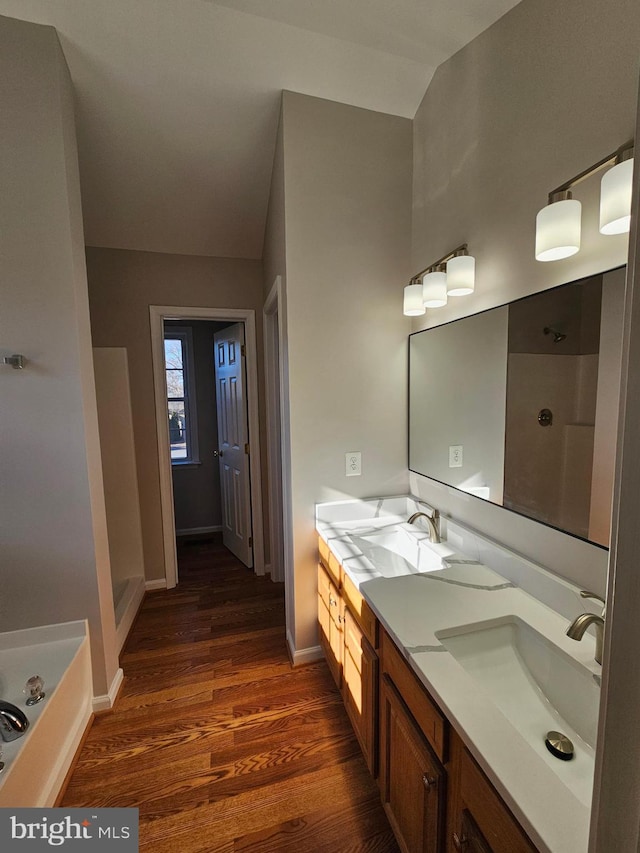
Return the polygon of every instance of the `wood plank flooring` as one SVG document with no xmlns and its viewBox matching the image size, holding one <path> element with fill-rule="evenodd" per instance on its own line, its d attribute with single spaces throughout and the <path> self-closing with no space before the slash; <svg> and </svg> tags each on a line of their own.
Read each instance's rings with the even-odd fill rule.
<svg viewBox="0 0 640 853">
<path fill-rule="evenodd" d="M 147 594 L 120 661 L 126 678 L 113 712 L 96 718 L 83 747 L 62 802 L 65 807 L 131 806 L 140 809 L 140 850 L 166 853 L 399 853 L 380 803 L 378 791 L 367 770 L 337 690 L 324 661 L 293 670 L 287 654 L 284 636 L 284 587 L 253 575 L 216 540 L 184 542 L 179 548 L 180 585 L 175 589 Z"/>
</svg>

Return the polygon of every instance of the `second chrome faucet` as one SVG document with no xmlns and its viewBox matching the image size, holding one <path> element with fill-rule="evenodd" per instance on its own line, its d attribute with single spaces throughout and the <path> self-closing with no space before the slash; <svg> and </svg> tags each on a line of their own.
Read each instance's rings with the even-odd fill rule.
<svg viewBox="0 0 640 853">
<path fill-rule="evenodd" d="M 593 624 L 595 629 L 596 645 L 594 658 L 597 663 L 602 664 L 603 642 L 604 631 L 605 613 L 606 608 L 604 599 L 597 594 L 587 591 L 580 591 L 581 598 L 596 600 L 603 604 L 603 610 L 601 615 L 585 612 L 576 617 L 566 631 L 567 636 L 578 641 L 582 639 L 586 631 Z"/>
</svg>

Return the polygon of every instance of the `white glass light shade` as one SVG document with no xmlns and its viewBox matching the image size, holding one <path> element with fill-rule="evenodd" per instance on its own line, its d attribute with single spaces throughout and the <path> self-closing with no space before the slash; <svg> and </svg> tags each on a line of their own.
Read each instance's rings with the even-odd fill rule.
<svg viewBox="0 0 640 853">
<path fill-rule="evenodd" d="M 447 294 L 450 296 L 461 296 L 473 293 L 475 285 L 475 257 L 467 255 L 460 255 L 450 259 L 447 264 Z"/>
<path fill-rule="evenodd" d="M 422 300 L 425 307 L 430 308 L 443 307 L 447 302 L 447 278 L 445 272 L 436 271 L 436 272 L 427 273 L 423 278 L 422 291 Z"/>
<path fill-rule="evenodd" d="M 600 232 L 606 235 L 621 234 L 630 231 L 630 221 L 633 171 L 633 157 L 615 165 L 602 176 L 600 203 Z"/>
<path fill-rule="evenodd" d="M 572 256 L 579 251 L 581 234 L 581 203 L 575 199 L 564 199 L 548 205 L 540 210 L 536 219 L 536 237 L 535 254 L 536 260 L 545 262 L 558 260 Z"/>
<path fill-rule="evenodd" d="M 404 308 L 403 313 L 407 316 L 418 316 L 425 314 L 425 308 L 423 303 L 422 292 L 423 289 L 421 284 L 410 284 L 404 288 Z"/>
</svg>

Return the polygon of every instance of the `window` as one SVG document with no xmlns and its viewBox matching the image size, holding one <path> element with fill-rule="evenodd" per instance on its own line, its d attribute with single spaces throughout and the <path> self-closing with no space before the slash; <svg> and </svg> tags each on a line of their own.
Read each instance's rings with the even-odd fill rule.
<svg viewBox="0 0 640 853">
<path fill-rule="evenodd" d="M 164 345 L 170 447 L 172 464 L 198 463 L 197 422 L 195 404 L 195 388 L 193 362 L 193 349 L 191 329 L 187 327 L 179 327 L 165 326 Z"/>
</svg>

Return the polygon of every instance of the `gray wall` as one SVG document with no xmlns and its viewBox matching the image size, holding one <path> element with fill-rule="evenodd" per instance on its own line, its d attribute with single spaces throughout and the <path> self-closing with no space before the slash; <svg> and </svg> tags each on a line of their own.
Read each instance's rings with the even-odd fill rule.
<svg viewBox="0 0 640 853">
<path fill-rule="evenodd" d="M 218 449 L 214 367 L 213 354 L 213 341 L 215 332 L 225 327 L 229 324 L 207 321 L 167 321 L 164 328 L 170 330 L 171 326 L 188 327 L 192 330 L 194 359 L 199 465 L 172 465 L 172 474 L 176 531 L 182 531 L 222 526 L 222 509 L 220 491 L 219 460 L 212 455 Z"/>
<path fill-rule="evenodd" d="M 489 500 L 500 504 L 503 498 L 508 325 L 508 308 L 502 308 L 410 337 L 409 393 L 410 397 L 410 454 L 409 465 L 412 470 L 430 474 L 433 478 L 467 490 L 474 487 L 489 487 Z M 449 468 L 449 449 L 450 445 L 461 445 L 463 449 L 463 465 L 458 468 Z"/>
<path fill-rule="evenodd" d="M 283 123 L 281 109 L 274 159 L 263 252 L 264 293 L 267 297 L 277 276 L 281 276 L 282 282 L 286 290 L 286 246 L 285 213 L 284 162 Z"/>
<path fill-rule="evenodd" d="M 316 544 L 314 534 L 314 503 L 343 497 L 405 492 L 407 488 L 406 457 L 407 403 L 407 320 L 402 313 L 402 284 L 408 275 L 411 174 L 411 121 L 302 95 L 285 92 L 283 103 L 284 190 L 286 240 L 287 310 L 291 444 L 295 623 L 287 626 L 296 651 L 316 646 Z M 362 451 L 362 477 L 345 478 L 345 451 Z"/>
<path fill-rule="evenodd" d="M 122 582 L 131 577 L 144 577 L 144 567 L 138 484 L 137 479 L 127 352 L 124 348 L 94 348 L 93 352 L 96 386 L 100 439 L 112 582 L 114 590 L 122 587 Z"/>
<path fill-rule="evenodd" d="M 87 247 L 87 264 L 93 340 L 96 346 L 124 346 L 128 351 L 145 563 L 146 580 L 164 578 L 164 557 L 160 495 L 149 312 L 149 305 L 254 309 L 259 319 L 262 307 L 262 269 L 259 261 L 162 254 Z M 262 375 L 262 324 L 257 321 L 259 377 Z M 259 407 L 263 408 L 261 381 L 259 387 Z M 263 501 L 267 475 L 263 470 Z"/>
<path fill-rule="evenodd" d="M 89 620 L 95 694 L 105 695 L 116 673 L 115 630 L 93 370 L 71 82 L 55 30 L 0 17 L 0 186 L 0 231 L 2 267 L 0 326 L 1 357 L 18 351 L 29 359 L 23 372 L 3 367 L 0 373 L 2 404 L 0 408 L 1 558 L 0 630 L 4 631 L 85 618 Z"/>
<path fill-rule="evenodd" d="M 414 124 L 413 265 L 417 271 L 464 241 L 477 259 L 477 290 L 473 296 L 461 298 L 415 322 L 414 329 L 433 325 L 561 283 L 621 265 L 626 262 L 627 238 L 600 236 L 597 227 L 598 178 L 584 183 L 574 193 L 583 203 L 583 248 L 575 257 L 560 262 L 543 264 L 534 260 L 535 215 L 553 188 L 611 152 L 634 136 L 640 43 L 640 17 L 636 0 L 603 3 L 598 0 L 525 0 L 438 69 L 417 114 Z M 607 561 L 606 552 L 474 499 L 437 486 L 423 478 L 412 478 L 413 488 L 451 514 L 580 584 L 604 592 Z"/>
</svg>

